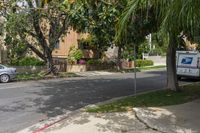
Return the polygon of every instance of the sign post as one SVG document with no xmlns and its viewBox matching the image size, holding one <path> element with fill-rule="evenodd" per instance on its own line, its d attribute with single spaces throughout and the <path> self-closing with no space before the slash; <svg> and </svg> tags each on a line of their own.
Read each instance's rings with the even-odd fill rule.
<svg viewBox="0 0 200 133">
<path fill-rule="evenodd" d="M 134 44 L 134 94 L 136 97 L 137 93 L 137 75 L 136 62 L 136 44 Z"/>
</svg>

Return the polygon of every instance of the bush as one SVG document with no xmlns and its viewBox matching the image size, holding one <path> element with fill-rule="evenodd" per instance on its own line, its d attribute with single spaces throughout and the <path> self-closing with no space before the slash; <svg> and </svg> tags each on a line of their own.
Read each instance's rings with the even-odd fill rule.
<svg viewBox="0 0 200 133">
<path fill-rule="evenodd" d="M 78 49 L 74 46 L 72 46 L 69 51 L 68 61 L 72 64 L 79 60 L 84 56 L 83 53 L 80 49 Z"/>
<path fill-rule="evenodd" d="M 136 61 L 136 67 L 141 67 L 148 66 L 152 66 L 154 64 L 152 60 L 143 60 L 139 59 L 137 60 Z"/>
<path fill-rule="evenodd" d="M 116 63 L 113 61 L 103 61 L 99 59 L 91 59 L 87 61 L 87 65 L 101 66 L 116 66 Z"/>
<path fill-rule="evenodd" d="M 97 59 L 96 59 L 91 59 L 87 61 L 87 65 L 99 65 L 103 63 L 99 60 Z"/>
<path fill-rule="evenodd" d="M 21 59 L 11 63 L 11 65 L 20 66 L 42 66 L 46 64 L 42 61 L 34 57 L 25 57 Z"/>
</svg>

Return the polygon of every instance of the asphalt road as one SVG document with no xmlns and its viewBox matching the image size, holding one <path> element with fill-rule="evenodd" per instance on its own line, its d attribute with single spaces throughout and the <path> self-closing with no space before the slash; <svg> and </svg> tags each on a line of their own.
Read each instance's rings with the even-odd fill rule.
<svg viewBox="0 0 200 133">
<path fill-rule="evenodd" d="M 35 81 L 19 82 L 14 82 L 6 84 L 0 84 L 0 133 L 12 133 L 21 130 L 38 122 L 45 119 L 59 115 L 71 112 L 87 105 L 107 100 L 118 97 L 130 95 L 134 94 L 134 84 L 133 80 L 134 74 L 130 73 L 128 74 L 117 74 L 101 76 L 86 77 L 66 79 L 60 79 Z M 138 78 L 137 82 L 138 92 L 142 92 L 157 89 L 161 89 L 165 87 L 166 81 L 166 71 L 151 71 L 138 73 Z"/>
</svg>

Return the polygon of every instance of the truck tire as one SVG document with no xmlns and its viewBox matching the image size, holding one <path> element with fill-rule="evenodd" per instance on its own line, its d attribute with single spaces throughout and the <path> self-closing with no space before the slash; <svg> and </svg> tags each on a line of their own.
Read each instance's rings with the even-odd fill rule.
<svg viewBox="0 0 200 133">
<path fill-rule="evenodd" d="M 178 75 L 177 78 L 179 80 L 183 79 L 182 78 L 182 77 Z"/>
</svg>

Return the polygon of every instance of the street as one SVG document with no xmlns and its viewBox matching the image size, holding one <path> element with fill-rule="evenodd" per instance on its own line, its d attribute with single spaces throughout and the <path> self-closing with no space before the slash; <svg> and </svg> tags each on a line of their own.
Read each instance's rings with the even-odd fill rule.
<svg viewBox="0 0 200 133">
<path fill-rule="evenodd" d="M 107 100 L 118 97 L 130 95 L 134 94 L 134 82 L 133 78 L 135 74 L 131 73 L 124 74 L 118 73 L 112 75 L 96 76 L 86 77 L 82 77 L 66 79 L 56 79 L 35 81 L 19 82 L 13 82 L 6 84 L 0 84 L 0 133 L 12 133 L 23 129 L 36 123 L 46 119 L 50 117 L 54 117 L 58 115 L 69 113 L 87 105 Z M 137 74 L 138 76 L 137 84 L 138 92 L 143 92 L 158 89 L 163 89 L 166 84 L 166 72 L 162 70 L 153 71 L 141 72 Z"/>
</svg>

